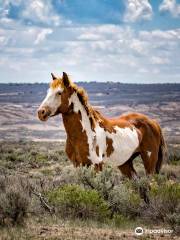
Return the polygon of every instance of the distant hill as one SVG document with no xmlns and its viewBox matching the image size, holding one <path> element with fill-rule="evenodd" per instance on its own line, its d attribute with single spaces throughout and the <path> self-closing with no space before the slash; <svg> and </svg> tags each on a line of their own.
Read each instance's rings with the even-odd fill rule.
<svg viewBox="0 0 180 240">
<path fill-rule="evenodd" d="M 107 82 L 108 83 L 86 82 L 81 82 L 77 85 L 84 87 L 88 94 L 91 104 L 100 110 L 104 114 L 107 116 L 117 116 L 123 113 L 135 111 L 144 113 L 158 120 L 161 124 L 170 142 L 180 142 L 180 133 L 179 129 L 180 113 L 180 84 L 130 84 Z M 36 111 L 46 94 L 49 84 L 37 83 L 35 84 L 0 84 L 0 109 L 1 113 L 0 124 L 0 139 L 5 139 L 10 140 L 14 139 L 37 140 L 57 140 L 66 138 L 63 125 L 59 116 L 51 119 L 45 123 L 40 122 L 37 118 Z"/>
<path fill-rule="evenodd" d="M 96 101 L 100 100 L 108 104 L 118 103 L 121 101 L 126 104 L 127 103 L 134 103 L 135 100 L 137 104 L 138 103 L 142 103 L 153 102 L 157 101 L 160 102 L 165 100 L 165 97 L 168 97 L 167 101 L 172 101 L 170 100 L 179 101 L 180 99 L 180 84 L 133 84 L 115 83 L 111 82 L 103 83 L 92 82 L 88 83 L 84 82 L 79 82 L 78 85 L 84 87 L 89 95 L 91 100 Z M 25 102 L 38 102 L 42 100 L 45 95 L 48 88 L 48 84 L 41 83 L 29 84 L 4 84 L 0 83 L 0 102 L 12 102 L 16 103 Z"/>
</svg>

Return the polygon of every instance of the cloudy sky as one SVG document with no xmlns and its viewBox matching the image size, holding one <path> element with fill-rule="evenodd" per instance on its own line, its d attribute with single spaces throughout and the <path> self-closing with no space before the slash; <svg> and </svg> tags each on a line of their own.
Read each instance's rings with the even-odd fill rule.
<svg viewBox="0 0 180 240">
<path fill-rule="evenodd" d="M 64 71 L 70 74 L 71 78 L 77 81 L 116 81 L 130 83 L 150 83 L 173 82 L 180 82 L 180 0 L 66 0 L 0 0 L 0 82 L 48 82 L 50 79 L 50 71 L 60 75 Z"/>
</svg>

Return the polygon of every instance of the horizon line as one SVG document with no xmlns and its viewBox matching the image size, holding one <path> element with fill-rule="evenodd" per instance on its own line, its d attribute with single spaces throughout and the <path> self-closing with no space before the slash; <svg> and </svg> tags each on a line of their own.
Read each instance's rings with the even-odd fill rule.
<svg viewBox="0 0 180 240">
<path fill-rule="evenodd" d="M 80 83 L 89 83 L 87 84 L 94 83 L 109 83 L 118 84 L 116 83 L 120 84 L 137 85 L 161 85 L 165 84 L 163 85 L 172 84 L 180 84 L 180 82 L 166 82 L 152 83 L 154 82 L 150 83 L 146 83 L 144 82 L 142 83 L 138 82 L 134 83 L 132 82 L 124 83 L 126 82 L 122 82 L 116 81 L 118 82 L 110 81 L 99 81 L 101 82 L 95 81 L 75 81 L 73 82 L 77 84 Z M 0 82 L 0 84 L 6 84 L 4 85 L 12 84 L 10 85 L 23 84 L 21 85 L 26 84 L 31 84 L 29 85 L 38 84 L 49 84 L 49 82 Z"/>
</svg>

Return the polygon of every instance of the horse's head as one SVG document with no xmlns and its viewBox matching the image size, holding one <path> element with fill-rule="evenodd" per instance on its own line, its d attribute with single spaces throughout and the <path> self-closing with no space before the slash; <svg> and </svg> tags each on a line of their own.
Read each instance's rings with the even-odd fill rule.
<svg viewBox="0 0 180 240">
<path fill-rule="evenodd" d="M 38 116 L 41 121 L 45 121 L 50 117 L 54 116 L 60 113 L 66 113 L 68 112 L 70 107 L 69 104 L 69 98 L 71 94 L 72 88 L 70 88 L 71 84 L 67 74 L 63 72 L 63 74 L 62 78 L 58 78 L 51 74 L 52 76 L 52 81 L 48 90 L 45 98 L 40 106 L 38 110 Z"/>
</svg>

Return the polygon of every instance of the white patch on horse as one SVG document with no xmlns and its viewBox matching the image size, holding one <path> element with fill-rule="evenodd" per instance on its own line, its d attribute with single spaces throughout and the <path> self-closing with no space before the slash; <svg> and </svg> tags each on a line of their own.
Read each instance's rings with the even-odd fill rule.
<svg viewBox="0 0 180 240">
<path fill-rule="evenodd" d="M 117 126 L 114 127 L 114 128 L 116 132 L 112 132 L 112 133 L 109 132 L 104 130 L 104 128 L 100 127 L 98 122 L 96 122 L 96 126 L 93 132 L 92 130 L 90 120 L 84 107 L 79 100 L 76 93 L 73 93 L 70 98 L 69 100 L 69 104 L 73 103 L 74 105 L 74 110 L 77 114 L 79 110 L 81 113 L 82 118 L 81 122 L 83 130 L 84 131 L 86 131 L 87 139 L 88 137 L 89 153 L 89 159 L 91 160 L 93 164 L 97 164 L 102 162 L 107 162 L 114 165 L 119 166 L 125 163 L 132 155 L 138 146 L 139 144 L 138 136 L 137 132 L 135 128 L 131 129 L 127 127 L 125 128 L 121 128 Z M 106 152 L 107 150 L 106 137 L 112 139 L 112 145 L 114 150 L 108 158 Z M 97 156 L 95 145 L 99 145 L 99 156 Z M 94 139 L 96 139 L 96 144 L 94 144 Z"/>
<path fill-rule="evenodd" d="M 57 110 L 57 109 L 61 104 L 61 96 L 57 94 L 58 92 L 62 93 L 63 91 L 63 89 L 59 87 L 58 87 L 54 89 L 49 88 L 47 92 L 47 94 L 45 98 L 40 106 L 40 108 L 47 106 L 51 109 L 51 114 L 53 115 Z"/>
<path fill-rule="evenodd" d="M 151 152 L 149 151 L 147 151 L 148 157 L 152 156 L 151 155 Z"/>
<path fill-rule="evenodd" d="M 127 127 L 125 128 L 121 128 L 117 126 L 116 126 L 113 128 L 117 131 L 115 132 L 110 133 L 108 132 L 107 131 L 106 136 L 112 139 L 112 145 L 114 150 L 110 156 L 105 159 L 107 161 L 111 163 L 116 166 L 118 166 L 124 164 L 132 155 L 138 146 L 139 145 L 139 141 L 137 132 L 135 128 L 132 129 Z"/>
<path fill-rule="evenodd" d="M 79 100 L 79 99 L 76 93 L 73 93 L 70 98 L 69 101 L 69 106 L 72 102 L 74 106 L 74 112 L 78 113 L 80 110 L 82 119 L 81 122 L 83 131 L 85 131 L 88 139 L 89 149 L 89 159 L 92 161 L 92 159 L 96 159 L 94 160 L 98 162 L 93 162 L 94 163 L 98 163 L 102 162 L 102 156 L 101 158 L 97 156 L 96 151 L 92 151 L 95 149 L 94 145 L 95 132 L 92 131 L 90 121 L 86 111 L 84 107 Z"/>
</svg>

